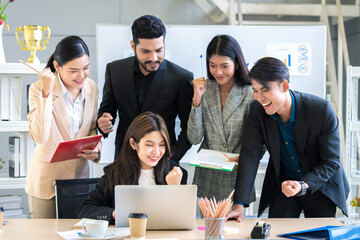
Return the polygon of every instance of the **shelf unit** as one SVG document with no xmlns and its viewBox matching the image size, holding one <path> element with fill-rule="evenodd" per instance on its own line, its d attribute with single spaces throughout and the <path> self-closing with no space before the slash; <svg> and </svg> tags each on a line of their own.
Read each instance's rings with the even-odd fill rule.
<svg viewBox="0 0 360 240">
<path fill-rule="evenodd" d="M 28 75 L 37 75 L 37 72 L 32 69 L 21 63 L 8 63 L 4 64 L 0 64 L 0 75 L 15 75 L 19 76 Z M 8 174 L 0 174 L 0 189 L 24 189 L 26 182 L 26 178 L 13 178 L 8 176 Z M 28 132 L 28 121 L 0 121 L 0 132 Z M 45 64 L 29 64 L 34 68 L 40 71 L 45 68 Z"/>
<path fill-rule="evenodd" d="M 360 184 L 360 170 L 358 162 L 358 148 L 359 140 L 358 135 L 360 132 L 360 121 L 358 116 L 359 104 L 358 96 L 360 76 L 360 67 L 347 66 L 347 85 L 346 108 L 346 159 L 345 168 L 347 176 L 349 181 L 350 187 L 350 192 L 348 202 L 355 198 L 354 197 L 359 195 L 358 188 Z M 349 203 L 348 208 L 349 215 L 348 222 L 357 222 L 360 220 L 357 208 L 353 207 Z"/>
</svg>

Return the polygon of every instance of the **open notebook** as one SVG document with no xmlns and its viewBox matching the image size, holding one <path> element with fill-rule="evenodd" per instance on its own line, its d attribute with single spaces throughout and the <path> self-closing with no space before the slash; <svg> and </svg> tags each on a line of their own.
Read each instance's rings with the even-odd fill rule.
<svg viewBox="0 0 360 240">
<path fill-rule="evenodd" d="M 233 171 L 235 164 L 234 162 L 229 162 L 227 161 L 227 157 L 231 157 L 230 158 L 234 157 L 239 156 L 239 154 L 223 152 L 205 149 L 201 149 L 196 155 L 194 159 L 190 161 L 189 165 L 193 166 L 200 167 L 215 169 L 227 171 Z"/>
</svg>

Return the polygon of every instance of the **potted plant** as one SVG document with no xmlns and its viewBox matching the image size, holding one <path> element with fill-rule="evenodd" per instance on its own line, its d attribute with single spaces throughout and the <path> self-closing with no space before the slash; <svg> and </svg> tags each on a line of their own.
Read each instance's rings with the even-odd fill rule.
<svg viewBox="0 0 360 240">
<path fill-rule="evenodd" d="M 350 200 L 350 205 L 354 207 L 360 207 L 360 198 L 356 196 L 355 196 L 353 200 L 351 202 Z"/>
</svg>

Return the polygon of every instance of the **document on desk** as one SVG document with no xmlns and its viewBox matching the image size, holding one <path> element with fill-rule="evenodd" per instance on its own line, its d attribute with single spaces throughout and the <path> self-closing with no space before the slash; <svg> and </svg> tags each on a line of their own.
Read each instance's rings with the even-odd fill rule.
<svg viewBox="0 0 360 240">
<path fill-rule="evenodd" d="M 189 165 L 193 166 L 206 168 L 215 169 L 226 171 L 232 171 L 234 168 L 236 164 L 233 162 L 229 162 L 227 161 L 228 157 L 232 158 L 233 157 L 239 156 L 239 154 L 237 153 L 230 153 L 211 150 L 205 149 L 201 149 L 196 155 L 196 157 L 191 161 L 190 161 Z"/>
<path fill-rule="evenodd" d="M 89 239 L 109 239 L 111 235 L 111 239 L 114 238 L 126 238 L 130 236 L 130 229 L 127 227 L 117 228 L 109 227 L 104 238 L 97 238 L 83 237 L 82 234 L 84 234 L 84 231 L 82 230 L 59 231 L 56 232 L 59 236 L 66 240 Z M 109 237 L 109 238 L 107 237 L 108 235 Z"/>
</svg>

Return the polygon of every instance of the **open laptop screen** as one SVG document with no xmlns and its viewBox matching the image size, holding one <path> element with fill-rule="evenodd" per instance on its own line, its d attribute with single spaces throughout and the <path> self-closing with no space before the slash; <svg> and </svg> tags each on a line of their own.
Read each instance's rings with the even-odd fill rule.
<svg viewBox="0 0 360 240">
<path fill-rule="evenodd" d="M 116 227 L 128 227 L 128 217 L 129 213 L 146 213 L 148 217 L 147 224 L 147 229 L 194 229 L 196 222 L 196 207 L 197 185 L 153 185 L 149 186 L 131 185 L 117 185 L 115 188 L 115 223 Z"/>
</svg>

